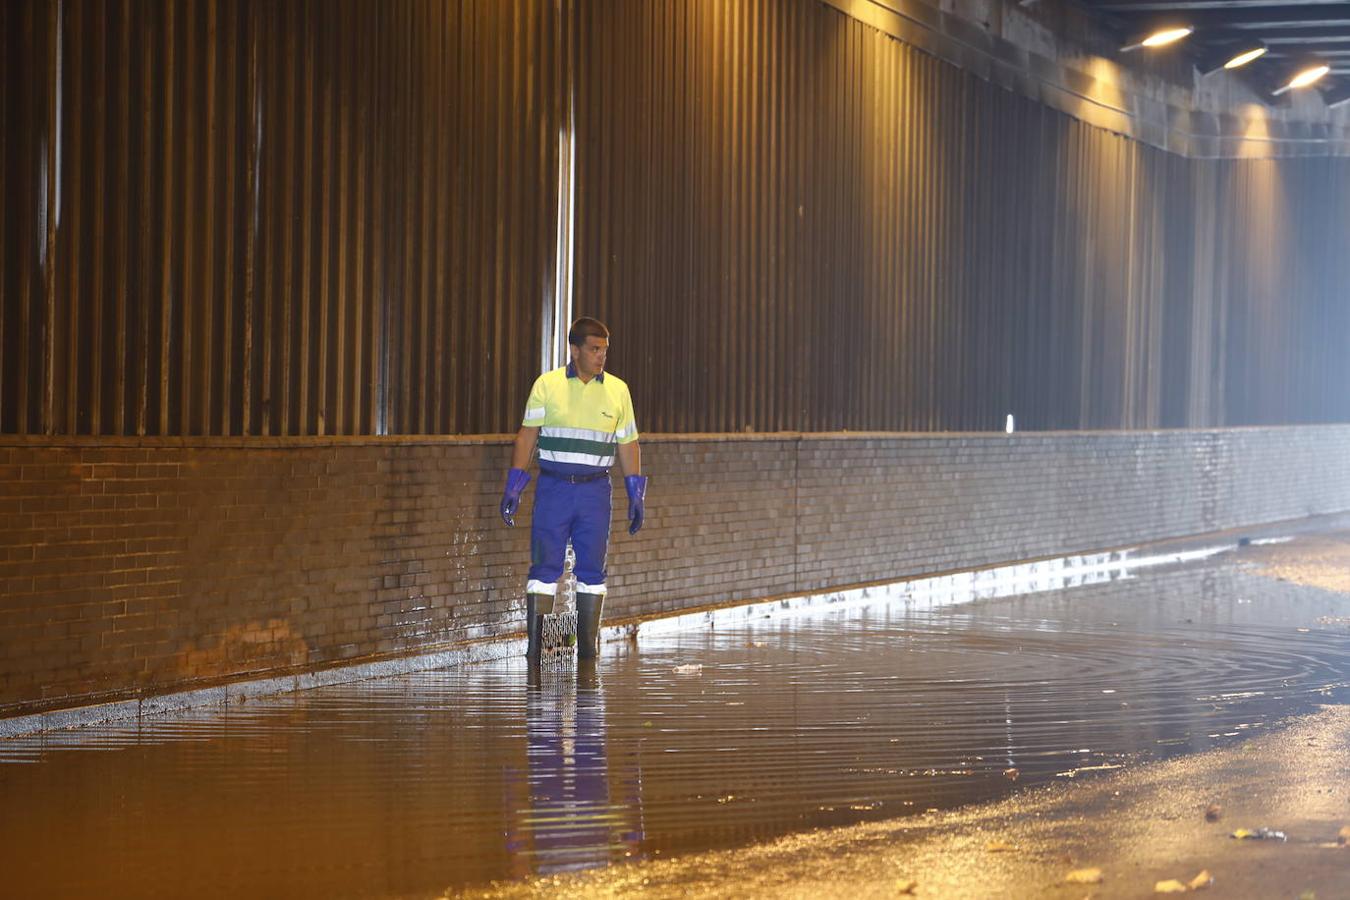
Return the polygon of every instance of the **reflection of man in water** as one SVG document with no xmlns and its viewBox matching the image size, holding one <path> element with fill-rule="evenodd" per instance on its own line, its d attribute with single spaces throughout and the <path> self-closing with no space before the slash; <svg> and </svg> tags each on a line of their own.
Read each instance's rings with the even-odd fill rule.
<svg viewBox="0 0 1350 900">
<path fill-rule="evenodd" d="M 641 834 L 627 824 L 629 815 L 636 811 L 628 804 L 611 802 L 609 764 L 606 749 L 604 700 L 594 663 L 579 663 L 575 688 L 564 680 L 550 679 L 541 682 L 537 672 L 531 674 L 526 703 L 526 723 L 529 803 L 519 823 L 528 844 L 514 848 L 517 853 L 533 854 L 534 871 L 545 874 L 603 866 L 638 845 Z"/>
</svg>

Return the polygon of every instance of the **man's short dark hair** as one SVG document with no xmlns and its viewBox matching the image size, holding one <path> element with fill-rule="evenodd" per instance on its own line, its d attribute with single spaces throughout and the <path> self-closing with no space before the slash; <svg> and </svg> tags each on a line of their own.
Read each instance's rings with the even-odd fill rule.
<svg viewBox="0 0 1350 900">
<path fill-rule="evenodd" d="M 597 319 L 589 317 L 580 317 L 572 325 L 568 334 L 568 339 L 570 344 L 580 347 L 584 346 L 589 337 L 596 337 L 608 340 L 609 332 L 606 326 Z"/>
</svg>

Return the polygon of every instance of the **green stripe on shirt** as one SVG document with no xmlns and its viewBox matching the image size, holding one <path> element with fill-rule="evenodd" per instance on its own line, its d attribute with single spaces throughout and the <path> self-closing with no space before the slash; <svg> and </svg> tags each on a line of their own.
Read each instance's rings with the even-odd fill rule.
<svg viewBox="0 0 1350 900">
<path fill-rule="evenodd" d="M 545 437 L 541 436 L 538 440 L 538 444 L 541 450 L 578 453 L 599 456 L 613 456 L 615 443 L 571 438 Z"/>
</svg>

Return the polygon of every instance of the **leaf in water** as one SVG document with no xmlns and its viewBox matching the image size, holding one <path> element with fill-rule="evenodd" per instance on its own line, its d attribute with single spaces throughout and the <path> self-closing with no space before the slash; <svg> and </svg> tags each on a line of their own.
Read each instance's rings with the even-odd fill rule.
<svg viewBox="0 0 1350 900">
<path fill-rule="evenodd" d="M 990 841 L 986 846 L 987 852 L 1010 852 L 1017 849 L 1015 845 L 1001 840 Z"/>
<path fill-rule="evenodd" d="M 1167 879 L 1166 880 L 1155 882 L 1154 893 L 1185 893 L 1188 889 L 1186 885 L 1175 879 Z"/>
<path fill-rule="evenodd" d="M 1213 877 L 1208 870 L 1202 870 L 1186 885 L 1192 890 L 1199 890 L 1210 886 L 1213 882 Z"/>
<path fill-rule="evenodd" d="M 910 895 L 914 895 L 918 887 L 918 881 L 912 880 L 902 880 L 898 882 L 896 889 L 898 894 Z"/>
<path fill-rule="evenodd" d="M 1101 868 L 1084 868 L 1071 871 L 1066 875 L 1065 880 L 1068 883 L 1079 884 L 1095 884 L 1103 882 L 1103 874 Z"/>
</svg>

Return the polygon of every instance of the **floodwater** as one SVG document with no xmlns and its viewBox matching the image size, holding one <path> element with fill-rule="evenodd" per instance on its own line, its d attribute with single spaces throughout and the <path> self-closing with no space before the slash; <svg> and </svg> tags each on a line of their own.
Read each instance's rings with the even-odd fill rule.
<svg viewBox="0 0 1350 900">
<path fill-rule="evenodd" d="M 0 896 L 425 896 L 506 880 L 754 842 L 793 832 L 994 799 L 1031 783 L 1095 776 L 1113 768 L 1229 743 L 1324 703 L 1350 699 L 1350 599 L 1257 577 L 1228 561 L 1155 569 L 1088 586 L 943 606 L 880 602 L 802 612 L 724 627 L 645 636 L 638 643 L 610 645 L 592 670 L 545 673 L 532 683 L 522 659 L 315 690 L 211 710 L 0 742 Z"/>
</svg>

